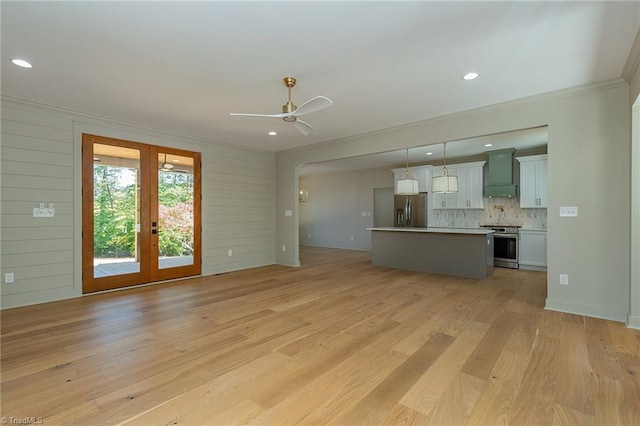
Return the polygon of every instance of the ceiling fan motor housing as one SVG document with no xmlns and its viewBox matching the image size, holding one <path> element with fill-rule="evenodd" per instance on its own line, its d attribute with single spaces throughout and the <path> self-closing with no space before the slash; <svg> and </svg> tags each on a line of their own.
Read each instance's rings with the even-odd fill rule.
<svg viewBox="0 0 640 426">
<path fill-rule="evenodd" d="M 291 113 L 297 109 L 297 106 L 294 105 L 291 100 L 291 88 L 295 86 L 297 80 L 293 77 L 283 77 L 283 83 L 288 89 L 288 100 L 282 107 L 282 113 Z M 297 121 L 295 117 L 287 116 L 282 119 L 287 122 L 292 122 Z"/>
<path fill-rule="evenodd" d="M 282 113 L 290 113 L 294 112 L 297 108 L 291 101 L 288 101 L 287 103 L 282 106 Z M 296 120 L 296 118 L 292 116 L 288 116 L 283 118 L 284 121 L 292 122 Z"/>
</svg>

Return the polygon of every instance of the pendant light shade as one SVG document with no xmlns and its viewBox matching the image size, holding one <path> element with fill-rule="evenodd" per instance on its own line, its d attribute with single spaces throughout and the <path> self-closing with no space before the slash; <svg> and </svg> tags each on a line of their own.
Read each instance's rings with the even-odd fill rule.
<svg viewBox="0 0 640 426">
<path fill-rule="evenodd" d="M 450 176 L 446 174 L 447 172 L 446 168 L 444 168 L 445 175 L 432 178 L 432 192 L 437 193 L 443 193 L 458 192 L 458 183 L 457 176 Z"/>
<path fill-rule="evenodd" d="M 398 195 L 417 195 L 419 192 L 419 187 L 417 178 L 414 174 L 409 171 L 408 166 L 408 148 L 406 151 L 407 160 L 406 164 L 406 168 L 401 179 L 397 180 L 396 185 L 396 189 L 395 193 Z"/>
<path fill-rule="evenodd" d="M 458 180 L 457 176 L 453 176 L 448 175 L 448 171 L 446 165 L 446 143 L 444 143 L 444 163 L 442 173 L 444 173 L 440 176 L 436 176 L 432 178 L 432 193 L 447 193 L 458 192 Z"/>
<path fill-rule="evenodd" d="M 418 180 L 409 178 L 405 175 L 402 179 L 398 180 L 396 186 L 396 195 L 417 195 L 419 191 L 418 186 Z"/>
</svg>

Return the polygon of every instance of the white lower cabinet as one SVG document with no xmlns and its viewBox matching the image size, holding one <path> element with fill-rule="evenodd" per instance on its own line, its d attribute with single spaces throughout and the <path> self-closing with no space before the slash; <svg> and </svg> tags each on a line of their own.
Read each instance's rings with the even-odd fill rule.
<svg viewBox="0 0 640 426">
<path fill-rule="evenodd" d="M 542 271 L 546 271 L 547 267 L 547 253 L 546 230 L 520 230 L 519 235 L 519 269 L 525 269 Z"/>
</svg>

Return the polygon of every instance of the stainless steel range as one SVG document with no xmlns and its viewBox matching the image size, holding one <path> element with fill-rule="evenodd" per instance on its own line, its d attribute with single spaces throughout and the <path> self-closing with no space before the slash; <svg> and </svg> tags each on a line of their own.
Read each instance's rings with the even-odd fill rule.
<svg viewBox="0 0 640 426">
<path fill-rule="evenodd" d="M 519 267 L 519 230 L 520 226 L 508 225 L 510 226 L 498 225 L 481 225 L 482 228 L 486 228 L 494 230 L 494 266 L 507 268 L 518 269 Z"/>
</svg>

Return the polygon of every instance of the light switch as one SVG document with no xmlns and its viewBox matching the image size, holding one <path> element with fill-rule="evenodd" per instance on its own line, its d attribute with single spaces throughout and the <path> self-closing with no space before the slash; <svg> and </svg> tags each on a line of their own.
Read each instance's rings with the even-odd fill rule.
<svg viewBox="0 0 640 426">
<path fill-rule="evenodd" d="M 52 203 L 39 202 L 38 207 L 34 207 L 33 210 L 33 217 L 54 217 L 55 213 L 55 211 Z"/>
<path fill-rule="evenodd" d="M 292 216 L 292 210 L 285 210 L 284 213 L 285 216 Z"/>
<path fill-rule="evenodd" d="M 572 207 L 560 207 L 559 210 L 559 216 L 562 217 L 578 217 L 578 209 L 577 205 Z"/>
</svg>

